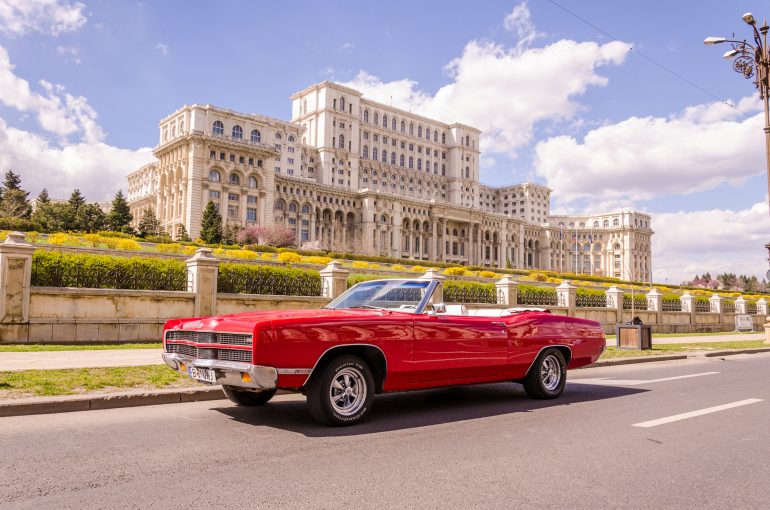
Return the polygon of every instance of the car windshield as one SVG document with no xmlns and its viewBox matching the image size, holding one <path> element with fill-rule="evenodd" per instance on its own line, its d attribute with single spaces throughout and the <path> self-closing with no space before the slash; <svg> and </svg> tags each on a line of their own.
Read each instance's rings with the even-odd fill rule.
<svg viewBox="0 0 770 510">
<path fill-rule="evenodd" d="M 396 310 L 411 313 L 416 312 L 430 288 L 430 281 L 381 280 L 360 283 L 349 289 L 324 308 L 337 309 L 366 308 Z"/>
</svg>

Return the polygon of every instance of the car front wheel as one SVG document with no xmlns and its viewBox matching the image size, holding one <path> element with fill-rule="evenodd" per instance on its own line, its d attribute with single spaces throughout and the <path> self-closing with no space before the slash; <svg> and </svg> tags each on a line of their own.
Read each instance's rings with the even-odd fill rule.
<svg viewBox="0 0 770 510">
<path fill-rule="evenodd" d="M 540 399 L 553 399 L 558 397 L 562 393 L 566 383 L 566 363 L 563 354 L 557 349 L 547 349 L 540 354 L 528 373 L 523 382 L 524 389 L 530 397 Z"/>
<path fill-rule="evenodd" d="M 259 392 L 240 390 L 230 386 L 223 386 L 222 388 L 225 395 L 231 401 L 241 406 L 256 406 L 263 405 L 270 401 L 275 394 L 277 390 L 267 390 Z"/>
<path fill-rule="evenodd" d="M 307 389 L 307 400 L 308 408 L 312 416 L 320 422 L 338 426 L 354 424 L 362 420 L 372 407 L 374 396 L 374 380 L 371 369 L 362 359 L 356 356 L 346 355 L 335 359 L 324 367 L 321 372 L 313 377 Z"/>
</svg>

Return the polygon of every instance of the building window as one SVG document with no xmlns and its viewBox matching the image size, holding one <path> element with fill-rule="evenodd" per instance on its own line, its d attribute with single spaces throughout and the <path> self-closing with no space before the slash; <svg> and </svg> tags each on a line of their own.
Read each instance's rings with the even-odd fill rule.
<svg viewBox="0 0 770 510">
<path fill-rule="evenodd" d="M 248 180 L 248 187 L 251 188 L 256 188 L 257 186 L 257 180 L 255 177 L 251 176 Z"/>
<path fill-rule="evenodd" d="M 388 120 L 387 115 L 383 115 L 382 120 L 382 126 L 383 128 L 387 128 L 388 126 Z"/>
<path fill-rule="evenodd" d="M 220 197 L 220 191 L 212 190 L 210 190 L 209 193 L 209 199 L 214 199 L 218 200 Z"/>
<path fill-rule="evenodd" d="M 209 174 L 209 180 L 213 182 L 220 182 L 220 175 L 218 171 L 214 170 L 211 170 Z"/>
<path fill-rule="evenodd" d="M 417 160 L 417 171 L 422 170 L 422 160 L 423 159 L 419 158 Z"/>
<path fill-rule="evenodd" d="M 378 159 L 378 151 L 376 147 L 373 147 L 372 150 L 372 159 L 375 161 L 379 160 Z"/>
<path fill-rule="evenodd" d="M 418 126 L 418 130 L 417 133 L 418 138 L 422 138 L 423 130 L 422 126 Z"/>
<path fill-rule="evenodd" d="M 228 205 L 228 219 L 233 220 L 239 219 L 238 218 L 239 207 L 236 205 Z"/>
<path fill-rule="evenodd" d="M 251 131 L 251 142 L 253 142 L 257 143 L 261 141 L 261 135 L 259 131 L 255 129 Z"/>
<path fill-rule="evenodd" d="M 342 98 L 340 98 L 340 110 L 344 111 L 345 109 L 345 101 L 344 97 Z"/>
<path fill-rule="evenodd" d="M 367 145 L 364 145 L 362 151 L 362 156 L 364 159 L 368 159 L 369 155 L 369 149 Z M 375 154 L 376 149 L 373 149 L 373 154 Z"/>
<path fill-rule="evenodd" d="M 228 200 L 231 201 L 239 201 L 240 199 L 240 195 L 235 193 L 229 193 L 228 196 Z"/>
<path fill-rule="evenodd" d="M 345 148 L 345 144 L 344 135 L 339 135 L 339 148 L 343 149 Z"/>
<path fill-rule="evenodd" d="M 364 121 L 365 123 L 369 123 L 369 114 L 368 110 L 364 110 Z"/>
<path fill-rule="evenodd" d="M 233 173 L 229 175 L 229 184 L 236 185 L 240 185 L 240 178 L 237 174 Z"/>
<path fill-rule="evenodd" d="M 224 127 L 222 122 L 217 120 L 213 124 L 212 131 L 213 135 L 218 136 L 222 136 L 224 132 Z"/>
<path fill-rule="evenodd" d="M 210 157 L 211 159 L 215 159 L 216 157 L 216 151 L 212 150 L 210 152 Z"/>
<path fill-rule="evenodd" d="M 237 139 L 239 140 L 243 138 L 243 131 L 241 127 L 242 126 L 236 125 L 232 127 L 232 138 Z"/>
<path fill-rule="evenodd" d="M 247 221 L 252 222 L 256 222 L 257 220 L 257 212 L 256 208 L 247 208 Z"/>
<path fill-rule="evenodd" d="M 396 154 L 397 153 L 393 152 L 391 154 L 391 165 L 395 165 L 396 163 Z M 402 160 L 402 167 L 403 165 L 403 159 Z M 403 158 L 403 156 L 401 157 Z"/>
<path fill-rule="evenodd" d="M 257 198 L 258 197 L 249 195 L 248 197 L 247 195 L 247 204 L 256 204 L 257 202 Z"/>
<path fill-rule="evenodd" d="M 229 161 L 231 162 L 235 162 L 235 156 L 234 154 L 230 154 L 229 157 Z"/>
<path fill-rule="evenodd" d="M 399 158 L 399 165 L 402 167 L 406 166 L 405 165 L 405 157 L 402 153 Z"/>
<path fill-rule="evenodd" d="M 442 144 L 446 144 L 446 134 L 444 133 L 442 133 L 441 138 L 441 142 Z"/>
</svg>

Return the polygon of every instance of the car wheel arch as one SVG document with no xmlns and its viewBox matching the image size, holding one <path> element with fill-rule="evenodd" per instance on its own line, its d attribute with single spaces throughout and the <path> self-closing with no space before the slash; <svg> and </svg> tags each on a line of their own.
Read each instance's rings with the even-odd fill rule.
<svg viewBox="0 0 770 510">
<path fill-rule="evenodd" d="M 572 351 L 570 347 L 566 345 L 549 345 L 542 347 L 534 358 L 527 371 L 525 377 L 528 375 L 534 366 L 537 359 L 541 356 L 543 352 L 549 349 L 556 349 L 563 355 L 565 363 L 565 369 L 569 364 L 572 357 Z"/>
<path fill-rule="evenodd" d="M 381 393 L 387 372 L 387 360 L 384 353 L 380 347 L 370 344 L 347 344 L 332 347 L 328 349 L 321 355 L 308 376 L 303 386 L 306 387 L 314 376 L 321 373 L 323 368 L 329 363 L 340 356 L 349 355 L 357 356 L 367 363 L 373 374 L 375 381 L 375 393 Z"/>
</svg>

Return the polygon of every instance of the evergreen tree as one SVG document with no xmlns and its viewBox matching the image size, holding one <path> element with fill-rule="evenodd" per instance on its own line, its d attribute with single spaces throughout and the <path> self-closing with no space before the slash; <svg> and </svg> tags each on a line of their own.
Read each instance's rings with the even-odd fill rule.
<svg viewBox="0 0 770 510">
<path fill-rule="evenodd" d="M 16 218 L 30 219 L 32 211 L 32 207 L 28 197 L 29 193 L 20 188 L 21 181 L 20 177 L 11 170 L 6 172 L 2 190 L 2 194 L 0 198 L 0 216 Z"/>
<path fill-rule="evenodd" d="M 154 212 L 150 207 L 144 210 L 142 218 L 138 226 L 139 234 L 140 237 L 157 236 L 160 229 L 160 224 Z"/>
<path fill-rule="evenodd" d="M 206 243 L 213 244 L 221 242 L 222 236 L 222 219 L 213 201 L 209 201 L 203 213 L 201 228 L 201 237 Z"/>
<path fill-rule="evenodd" d="M 178 241 L 185 242 L 189 242 L 192 240 L 191 239 L 184 225 L 180 224 L 177 229 L 177 233 L 176 240 Z"/>
<path fill-rule="evenodd" d="M 106 218 L 105 214 L 102 210 L 96 203 L 92 204 L 86 204 L 80 207 L 75 215 L 77 230 L 92 232 L 104 229 Z"/>
<path fill-rule="evenodd" d="M 122 231 L 125 227 L 129 227 L 133 218 L 127 201 L 121 190 L 114 197 L 111 209 L 106 218 L 107 227 L 113 231 Z"/>
</svg>

